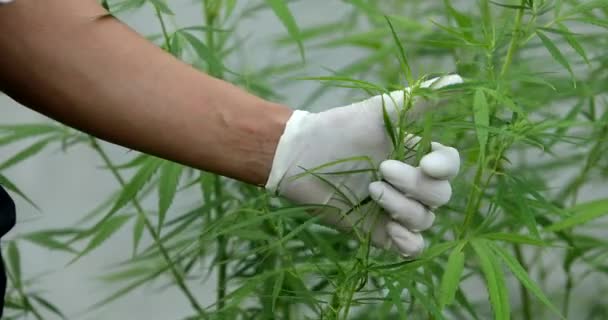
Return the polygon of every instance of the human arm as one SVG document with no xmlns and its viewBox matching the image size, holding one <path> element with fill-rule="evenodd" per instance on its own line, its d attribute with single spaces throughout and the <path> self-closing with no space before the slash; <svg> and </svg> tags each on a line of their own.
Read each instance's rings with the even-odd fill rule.
<svg viewBox="0 0 608 320">
<path fill-rule="evenodd" d="M 0 7 L 0 89 L 24 105 L 61 122 L 114 143 L 254 184 L 263 185 L 270 170 L 275 149 L 291 111 L 288 107 L 260 99 L 228 83 L 211 77 L 175 59 L 115 19 L 95 19 L 107 13 L 95 0 L 62 0 L 60 5 L 55 1 L 20 0 Z"/>
</svg>

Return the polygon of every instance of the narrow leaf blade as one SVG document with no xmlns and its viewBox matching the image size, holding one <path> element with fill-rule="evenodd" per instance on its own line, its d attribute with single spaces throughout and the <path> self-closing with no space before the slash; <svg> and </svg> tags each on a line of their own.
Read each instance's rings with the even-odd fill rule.
<svg viewBox="0 0 608 320">
<path fill-rule="evenodd" d="M 176 195 L 179 182 L 182 174 L 183 166 L 173 162 L 166 161 L 160 168 L 160 175 L 158 187 L 159 204 L 158 230 L 160 231 L 164 222 L 166 214 L 172 203 Z"/>
<path fill-rule="evenodd" d="M 300 30 L 292 14 L 285 1 L 281 0 L 265 0 L 268 5 L 283 24 L 292 38 L 297 42 L 298 47 L 301 57 L 304 62 L 305 56 L 303 43 L 300 34 Z"/>
<path fill-rule="evenodd" d="M 441 285 L 439 297 L 439 303 L 442 308 L 453 303 L 456 292 L 459 286 L 461 276 L 464 269 L 465 255 L 462 251 L 457 248 L 451 252 L 441 281 Z"/>
</svg>

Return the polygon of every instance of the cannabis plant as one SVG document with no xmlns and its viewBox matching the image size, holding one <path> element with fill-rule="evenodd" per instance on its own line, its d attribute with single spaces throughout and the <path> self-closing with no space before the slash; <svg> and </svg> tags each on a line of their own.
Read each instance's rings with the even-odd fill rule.
<svg viewBox="0 0 608 320">
<path fill-rule="evenodd" d="M 75 144 L 86 144 L 99 155 L 99 164 L 117 181 L 116 193 L 104 200 L 78 225 L 64 229 L 42 230 L 11 239 L 6 249 L 12 289 L 6 299 L 11 319 L 26 314 L 38 319 L 61 314 L 60 309 L 28 287 L 36 281 L 26 280 L 20 272 L 18 243 L 24 241 L 73 255 L 72 264 L 95 251 L 119 230 L 128 229 L 132 234 L 132 257 L 102 276 L 116 292 L 90 308 L 112 308 L 111 302 L 144 285 L 177 287 L 191 307 L 191 319 L 560 319 L 604 319 L 608 313 L 605 294 L 591 297 L 572 293 L 592 286 L 596 292 L 608 292 L 608 248 L 601 218 L 608 213 L 608 158 L 603 155 L 608 151 L 608 0 L 397 1 L 347 0 L 328 24 L 301 27 L 296 23 L 298 15 L 287 1 L 194 1 L 204 17 L 200 25 L 183 26 L 164 0 L 102 1 L 113 15 L 147 6 L 153 8 L 162 32 L 149 38 L 174 56 L 215 77 L 235 83 L 266 99 L 280 99 L 280 83 L 312 81 L 319 87 L 298 102 L 304 108 L 316 108 L 318 99 L 330 92 L 345 93 L 347 102 L 411 85 L 404 111 L 419 98 L 441 99 L 442 109 L 418 122 L 385 120 L 387 135 L 399 142 L 406 130 L 423 137 L 414 151 L 397 144 L 393 158 L 415 162 L 428 148 L 428 141 L 435 140 L 458 148 L 464 161 L 449 204 L 437 212 L 436 225 L 426 234 L 427 248 L 418 259 L 406 259 L 371 247 L 368 242 L 317 225 L 317 219 L 307 214 L 308 207 L 296 206 L 268 194 L 259 188 L 134 151 L 129 162 L 117 163 L 108 155 L 105 144 L 90 136 L 53 123 L 33 124 L 3 124 L 0 128 L 0 146 L 26 141 L 36 141 L 0 162 L 2 172 L 47 148 L 62 148 L 68 152 Z M 232 30 L 260 10 L 271 10 L 284 26 L 285 36 L 267 45 L 294 52 L 294 59 L 242 72 L 228 57 L 239 54 L 241 40 Z M 322 74 L 310 74 L 304 69 L 313 53 L 329 54 L 345 48 L 358 52 L 357 57 L 341 68 L 330 67 Z M 459 73 L 466 82 L 432 94 L 417 87 L 421 81 L 437 74 Z M 213 271 L 217 276 L 215 304 L 202 306 L 194 293 L 209 288 L 200 284 Z M 177 210 L 173 200 L 181 192 L 195 192 L 199 195 L 187 211 Z M 0 182 L 13 192 L 33 203 L 7 176 L 0 174 Z"/>
</svg>

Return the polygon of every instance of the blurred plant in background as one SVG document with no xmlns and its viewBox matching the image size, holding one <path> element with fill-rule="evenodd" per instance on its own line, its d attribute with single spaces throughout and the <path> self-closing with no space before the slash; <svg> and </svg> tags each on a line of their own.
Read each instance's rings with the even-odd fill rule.
<svg viewBox="0 0 608 320">
<path fill-rule="evenodd" d="M 458 72 L 467 81 L 452 91 L 447 107 L 415 126 L 424 137 L 458 148 L 464 160 L 462 171 L 455 183 L 453 200 L 437 213 L 436 226 L 425 235 L 429 246 L 419 259 L 408 261 L 354 241 L 350 237 L 316 225 L 305 209 L 271 197 L 262 189 L 144 154 L 136 154 L 126 163 L 114 163 L 97 139 L 56 124 L 5 124 L 0 126 L 0 147 L 32 138 L 35 142 L 0 163 L 0 184 L 31 202 L 1 171 L 37 155 L 44 148 L 59 147 L 68 152 L 75 144 L 86 144 L 99 155 L 100 162 L 117 183 L 117 191 L 75 227 L 56 230 L 43 230 L 18 237 L 6 247 L 11 289 L 7 297 L 8 319 L 19 319 L 24 313 L 39 320 L 62 312 L 31 287 L 36 281 L 22 279 L 17 242 L 28 241 L 46 248 L 70 253 L 76 261 L 98 248 L 119 230 L 130 227 L 132 257 L 103 276 L 117 291 L 93 307 L 112 308 L 111 302 L 146 284 L 177 287 L 192 307 L 192 319 L 488 319 L 540 319 L 545 318 L 602 319 L 608 312 L 606 299 L 584 301 L 588 314 L 569 314 L 573 290 L 587 279 L 608 290 L 608 245 L 603 235 L 592 230 L 608 212 L 608 197 L 588 200 L 584 190 L 608 179 L 608 97 L 608 0 L 398 1 L 346 0 L 348 11 L 337 14 L 331 23 L 300 29 L 286 1 L 201 1 L 204 22 L 194 26 L 181 26 L 169 3 L 162 0 L 102 1 L 112 14 L 152 5 L 163 33 L 149 38 L 174 56 L 218 78 L 225 79 L 267 99 L 279 99 L 274 84 L 288 79 L 320 81 L 320 85 L 302 106 L 307 107 L 329 91 L 348 90 L 369 95 L 400 88 L 437 73 Z M 365 55 L 342 69 L 298 79 L 301 61 L 285 61 L 245 73 L 226 63 L 228 57 L 240 52 L 239 40 L 233 33 L 235 26 L 259 10 L 272 10 L 285 27 L 287 36 L 273 45 L 292 48 L 304 63 L 308 53 L 343 47 L 356 47 Z M 193 294 L 212 271 L 217 273 L 216 304 L 209 306 L 201 305 Z M 172 206 L 177 193 L 194 191 L 201 194 L 189 211 L 181 212 Z M 158 199 L 155 206 L 143 205 L 149 197 Z M 470 290 L 481 283 L 485 291 Z"/>
</svg>

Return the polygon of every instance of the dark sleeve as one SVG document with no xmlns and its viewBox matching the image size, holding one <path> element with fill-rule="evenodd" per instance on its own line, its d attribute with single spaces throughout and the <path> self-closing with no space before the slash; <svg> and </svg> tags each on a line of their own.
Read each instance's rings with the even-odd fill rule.
<svg viewBox="0 0 608 320">
<path fill-rule="evenodd" d="M 5 190 L 0 186 L 0 239 L 7 233 L 12 229 L 15 224 L 16 220 L 16 213 L 15 206 L 13 201 Z M 6 290 L 6 284 L 7 280 L 6 275 L 4 264 L 0 250 L 0 292 L 1 296 L 0 303 L 0 318 L 2 317 L 4 305 L 4 298 Z"/>
</svg>

